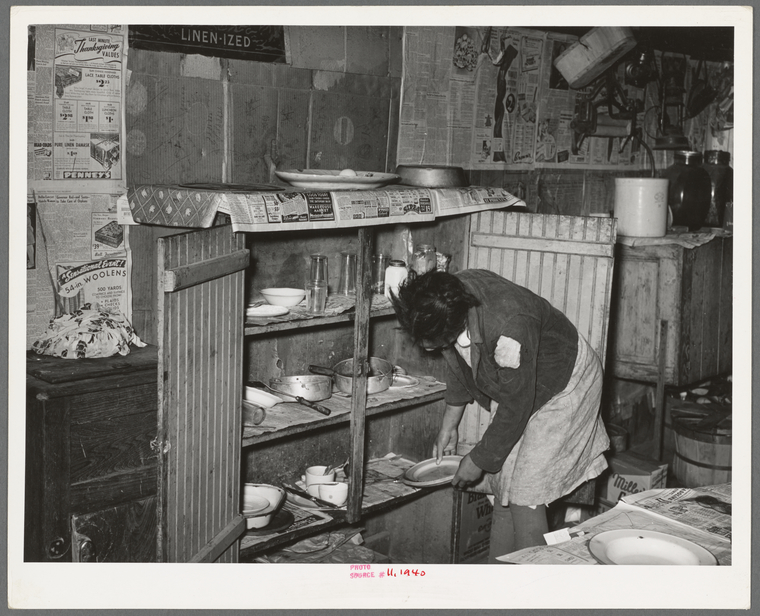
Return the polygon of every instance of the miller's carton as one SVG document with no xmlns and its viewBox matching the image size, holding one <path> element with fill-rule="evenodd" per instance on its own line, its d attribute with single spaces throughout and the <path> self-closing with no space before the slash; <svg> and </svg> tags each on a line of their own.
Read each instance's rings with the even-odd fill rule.
<svg viewBox="0 0 760 616">
<path fill-rule="evenodd" d="M 609 469 L 605 475 L 606 483 L 602 482 L 603 487 L 600 497 L 605 500 L 614 504 L 623 496 L 653 489 L 666 488 L 668 465 L 630 452 L 624 452 L 612 456 L 608 459 Z"/>
</svg>

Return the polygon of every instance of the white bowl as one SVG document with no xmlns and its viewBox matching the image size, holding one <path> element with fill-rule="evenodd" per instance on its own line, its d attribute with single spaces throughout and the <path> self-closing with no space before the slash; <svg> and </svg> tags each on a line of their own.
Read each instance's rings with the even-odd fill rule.
<svg viewBox="0 0 760 616">
<path fill-rule="evenodd" d="M 269 304 L 281 306 L 294 306 L 300 303 L 305 296 L 305 289 L 289 288 L 268 288 L 261 290 L 261 293 Z"/>
<path fill-rule="evenodd" d="M 283 399 L 266 391 L 250 386 L 245 386 L 244 400 L 253 404 L 266 408 L 270 408 L 277 404 L 282 403 Z"/>
<path fill-rule="evenodd" d="M 243 497 L 244 507 L 242 513 L 246 520 L 246 527 L 249 529 L 266 527 L 271 521 L 273 516 L 285 500 L 286 494 L 282 488 L 267 484 L 258 484 L 244 483 Z M 254 497 L 266 499 L 269 503 L 269 506 L 260 510 L 256 510 L 246 513 L 245 506 L 246 499 L 253 499 Z"/>
<path fill-rule="evenodd" d="M 348 484 L 340 482 L 331 482 L 329 483 L 318 484 L 318 494 L 320 499 L 334 504 L 340 506 L 344 505 L 346 503 L 348 494 Z"/>
</svg>

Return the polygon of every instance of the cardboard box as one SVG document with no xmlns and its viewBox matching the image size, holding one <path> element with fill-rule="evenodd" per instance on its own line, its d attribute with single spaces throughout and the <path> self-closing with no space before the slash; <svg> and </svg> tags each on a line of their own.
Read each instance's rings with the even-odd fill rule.
<svg viewBox="0 0 760 616">
<path fill-rule="evenodd" d="M 462 499 L 459 512 L 459 519 L 458 532 L 455 538 L 455 563 L 463 564 L 470 563 L 486 563 L 490 544 L 490 532 L 493 514 L 493 508 L 485 494 L 468 492 L 461 492 Z"/>
<path fill-rule="evenodd" d="M 601 482 L 602 486 L 601 498 L 614 504 L 623 496 L 651 489 L 666 488 L 668 465 L 638 455 L 630 452 L 624 452 L 610 457 L 608 461 L 610 468 L 605 476 L 606 480 Z"/>
</svg>

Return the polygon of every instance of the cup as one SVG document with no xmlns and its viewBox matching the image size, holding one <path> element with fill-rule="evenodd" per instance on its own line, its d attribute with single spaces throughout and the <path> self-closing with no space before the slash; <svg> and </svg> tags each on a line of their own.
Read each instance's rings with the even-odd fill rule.
<svg viewBox="0 0 760 616">
<path fill-rule="evenodd" d="M 340 254 L 340 265 L 341 263 L 340 275 L 337 293 L 340 295 L 353 295 L 356 291 L 356 278 L 357 256 L 355 253 L 344 252 Z"/>
<path fill-rule="evenodd" d="M 372 273 L 373 279 L 372 284 L 374 293 L 384 293 L 385 273 L 390 261 L 390 256 L 382 254 L 373 255 L 372 260 Z"/>
<path fill-rule="evenodd" d="M 324 282 L 326 285 L 328 281 L 328 256 L 321 254 L 313 254 L 309 256 L 311 260 L 310 265 L 310 273 L 309 282 Z"/>
<path fill-rule="evenodd" d="M 307 488 L 307 492 L 312 496 L 317 497 L 319 496 L 319 484 L 332 483 L 335 479 L 335 470 L 325 475 L 324 473 L 328 467 L 324 465 L 309 466 L 305 471 L 304 480 Z"/>
<path fill-rule="evenodd" d="M 348 484 L 341 482 L 330 482 L 328 483 L 318 484 L 318 495 L 320 499 L 334 504 L 338 506 L 342 506 L 346 503 L 348 494 Z"/>
<path fill-rule="evenodd" d="M 307 312 L 316 315 L 320 315 L 325 313 L 328 291 L 327 281 L 311 281 L 305 285 L 306 296 L 305 299 Z"/>
</svg>

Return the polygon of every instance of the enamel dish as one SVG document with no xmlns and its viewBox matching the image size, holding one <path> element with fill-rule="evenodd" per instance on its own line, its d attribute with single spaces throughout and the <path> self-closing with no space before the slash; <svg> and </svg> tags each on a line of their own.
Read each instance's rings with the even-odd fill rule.
<svg viewBox="0 0 760 616">
<path fill-rule="evenodd" d="M 268 304 L 264 304 L 256 306 L 249 306 L 246 310 L 246 316 L 251 318 L 262 317 L 282 316 L 289 313 L 289 308 L 285 306 L 281 306 Z"/>
<path fill-rule="evenodd" d="M 631 529 L 621 529 L 599 533 L 590 540 L 589 549 L 592 555 L 603 564 L 620 565 L 718 565 L 714 555 L 704 548 L 690 541 L 671 535 L 654 531 Z"/>
<path fill-rule="evenodd" d="M 440 465 L 436 464 L 436 458 L 431 458 L 423 461 L 416 464 L 407 470 L 403 477 L 403 482 L 408 485 L 415 487 L 427 487 L 441 485 L 449 483 L 454 476 L 462 459 L 462 456 L 456 455 L 448 455 L 442 457 Z"/>
<path fill-rule="evenodd" d="M 308 169 L 304 170 L 294 169 L 287 170 L 275 170 L 277 177 L 299 189 L 320 191 L 343 190 L 369 190 L 379 188 L 398 181 L 400 177 L 395 174 L 363 171 Z"/>
</svg>

